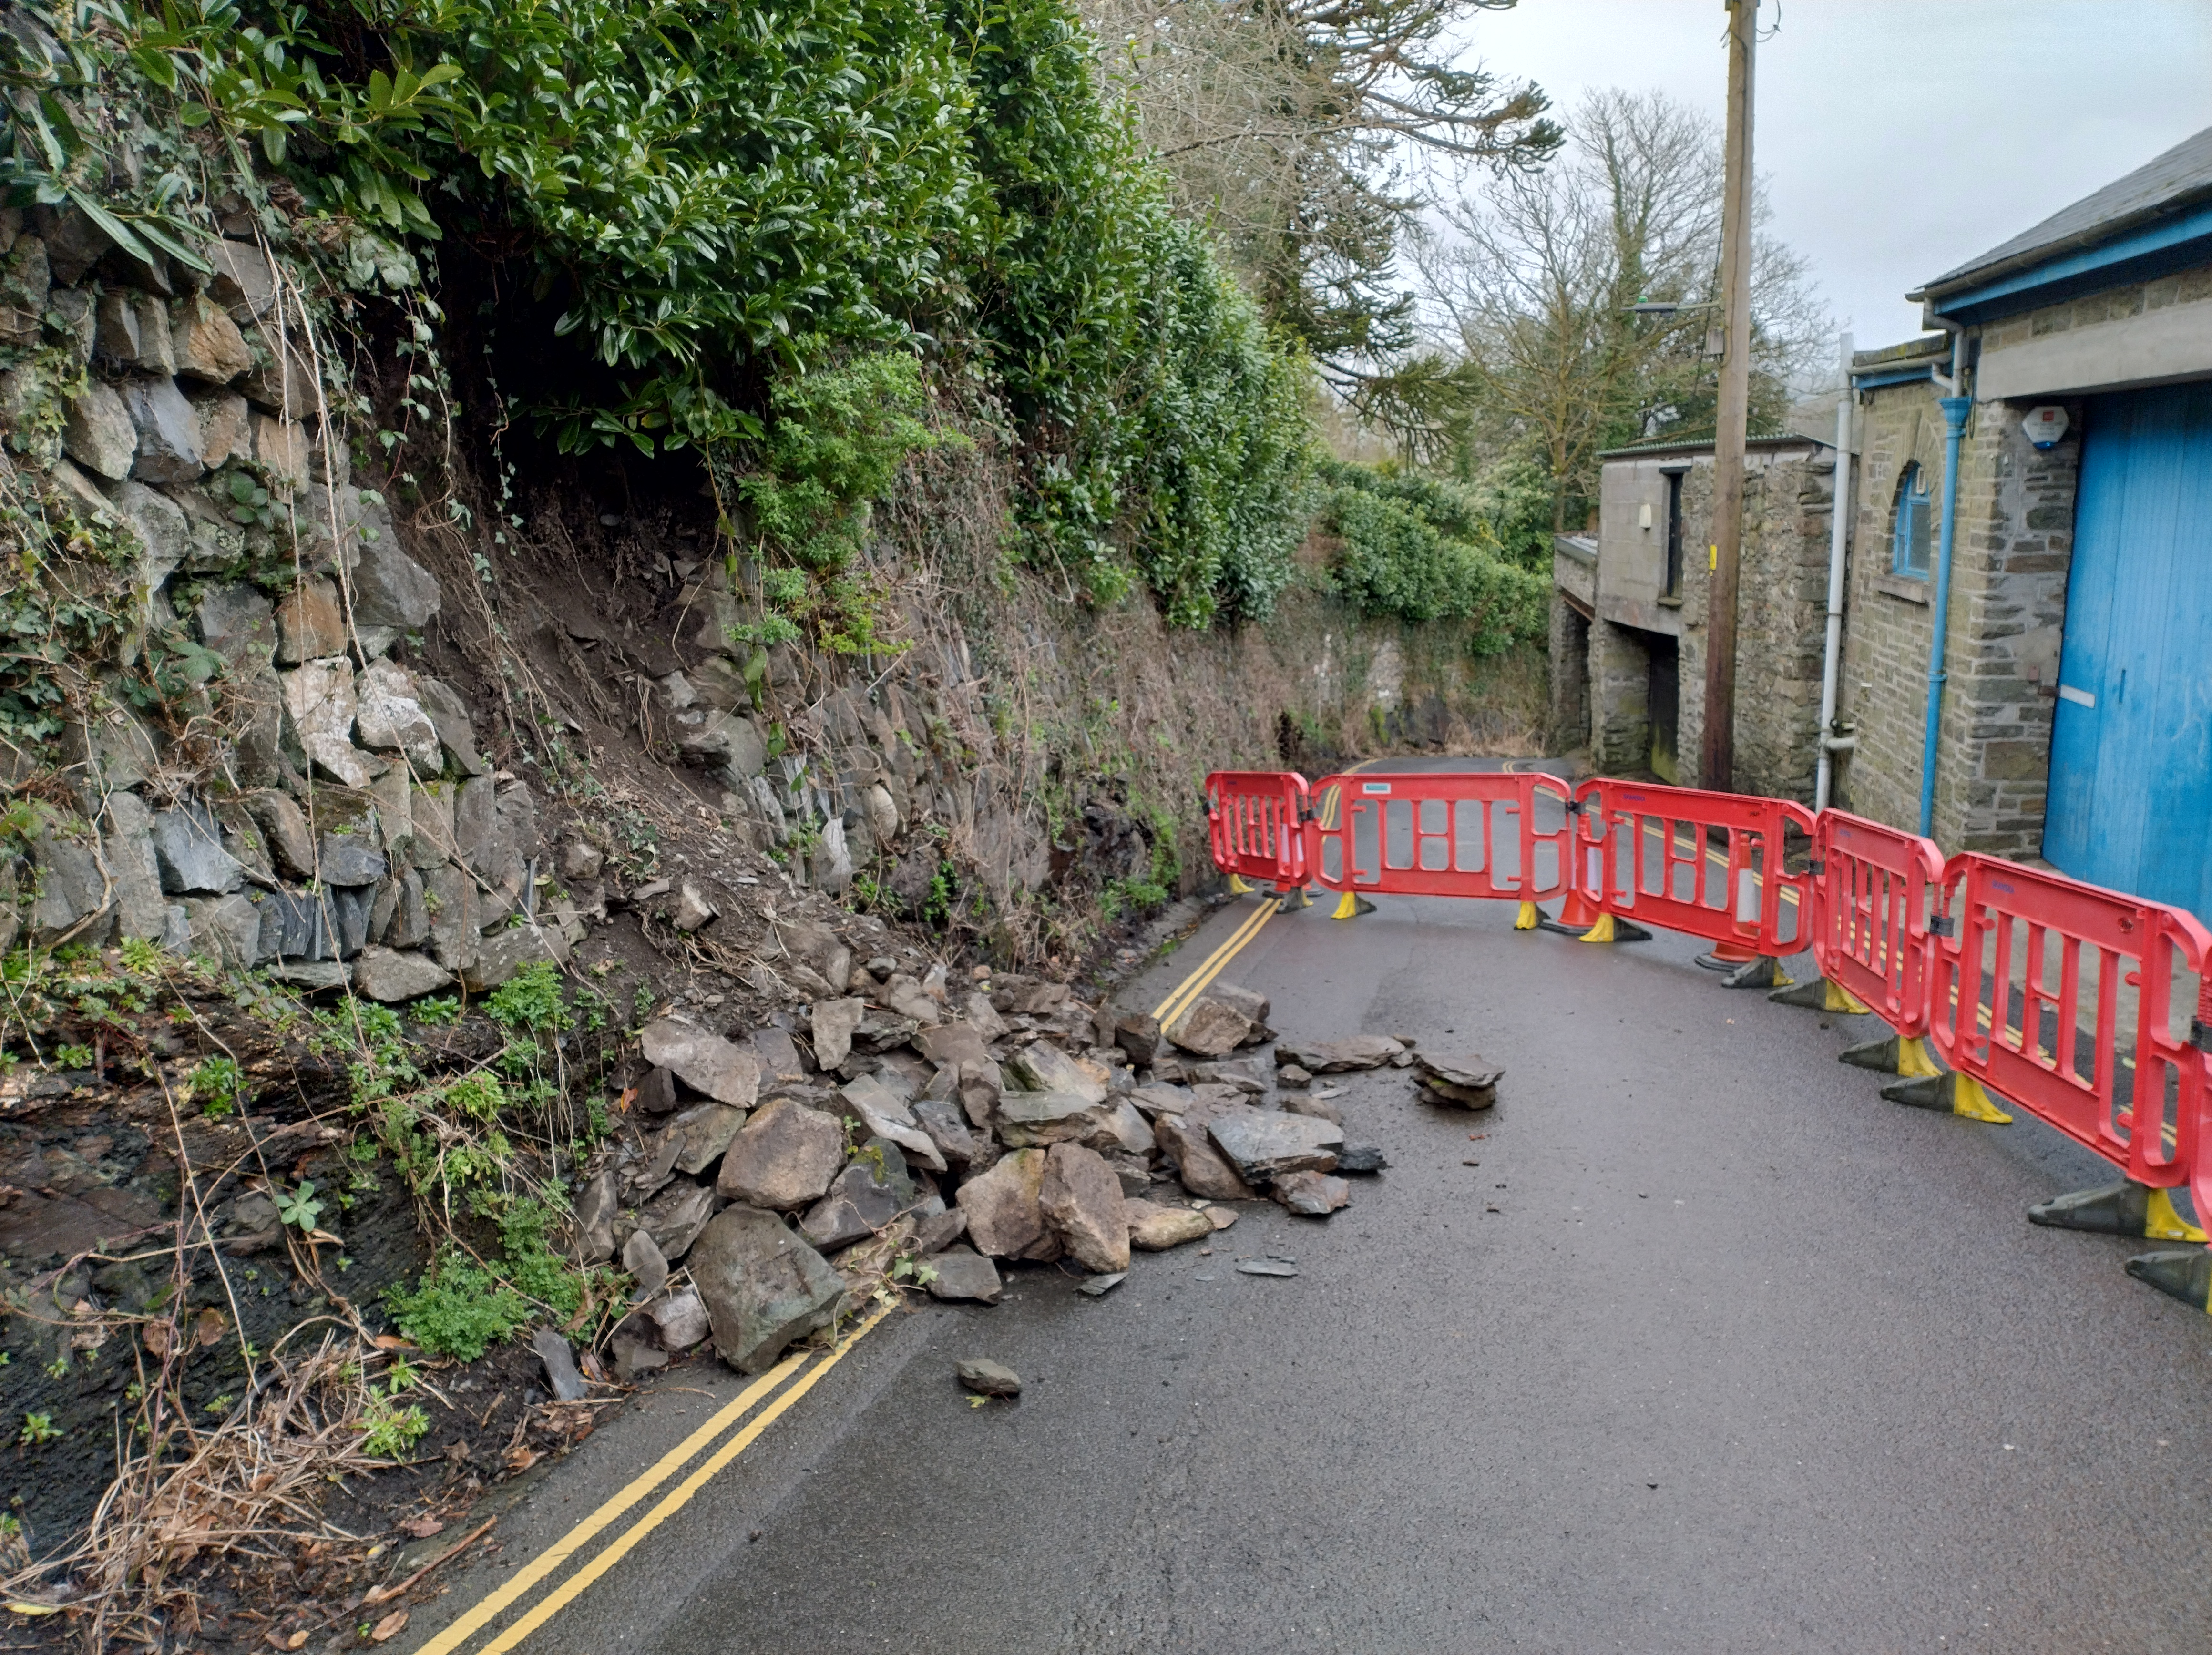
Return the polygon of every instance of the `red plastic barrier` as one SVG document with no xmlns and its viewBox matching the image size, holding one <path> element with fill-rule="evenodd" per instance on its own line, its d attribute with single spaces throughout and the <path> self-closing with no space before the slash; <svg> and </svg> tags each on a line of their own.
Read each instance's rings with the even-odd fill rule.
<svg viewBox="0 0 2212 1655">
<path fill-rule="evenodd" d="M 2199 1156 L 2208 1094 L 2206 1052 L 2172 1030 L 2178 985 L 2186 973 L 2202 978 L 2212 953 L 2212 933 L 2186 912 L 1976 853 L 1952 857 L 1944 873 L 1945 932 L 1938 941 L 1930 985 L 1932 1040 L 1950 1066 L 2043 1119 L 2122 1169 L 2130 1179 L 2155 1188 L 2190 1185 L 2199 1214 L 2212 1214 L 2212 1155 Z"/>
<path fill-rule="evenodd" d="M 1313 785 L 1314 809 L 1305 828 L 1308 876 L 1332 890 L 1536 901 L 1562 894 L 1569 881 L 1572 827 L 1569 785 L 1542 773 L 1427 773 L 1332 776 Z"/>
<path fill-rule="evenodd" d="M 1815 825 L 1811 812 L 1790 801 L 1596 779 L 1577 789 L 1578 876 L 1583 894 L 1601 912 L 1770 955 L 1783 956 L 1802 950 L 1810 932 L 1810 875 L 1784 870 L 1787 830 L 1794 826 L 1810 840 Z"/>
<path fill-rule="evenodd" d="M 1305 847 L 1300 821 L 1309 796 L 1305 779 L 1294 773 L 1218 772 L 1209 774 L 1206 784 L 1211 852 L 1217 866 L 1225 873 L 1285 887 L 1303 886 L 1306 881 Z"/>
<path fill-rule="evenodd" d="M 1822 975 L 1851 992 L 1905 1038 L 1921 1038 L 1929 1031 L 1929 995 L 1936 940 L 1929 925 L 1943 882 L 1944 864 L 1938 846 L 1923 838 L 1831 809 L 1815 818 L 1810 935 L 1814 960 Z"/>
</svg>

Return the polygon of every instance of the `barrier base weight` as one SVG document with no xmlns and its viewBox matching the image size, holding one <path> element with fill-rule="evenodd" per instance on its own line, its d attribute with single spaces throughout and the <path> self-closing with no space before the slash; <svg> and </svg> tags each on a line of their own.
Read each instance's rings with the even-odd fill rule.
<svg viewBox="0 0 2212 1655">
<path fill-rule="evenodd" d="M 1840 1053 L 1838 1061 L 1850 1065 L 1911 1078 L 1935 1078 L 1944 1072 L 1929 1054 L 1924 1037 L 1906 1038 L 1893 1035 L 1882 1040 L 1851 1047 Z"/>
<path fill-rule="evenodd" d="M 1304 887 L 1295 886 L 1282 888 L 1279 892 L 1278 913 L 1286 913 L 1311 906 L 1311 896 Z"/>
<path fill-rule="evenodd" d="M 2000 1108 L 1977 1080 L 1955 1072 L 1947 1072 L 1933 1076 L 1905 1080 L 1883 1088 L 1880 1095 L 1887 1100 L 1991 1124 L 2011 1124 L 2013 1117 Z"/>
<path fill-rule="evenodd" d="M 1650 941 L 1651 931 L 1611 914 L 1601 914 L 1586 931 L 1577 932 L 1567 927 L 1547 922 L 1546 927 L 1577 936 L 1578 941 L 1588 943 L 1608 943 Z"/>
<path fill-rule="evenodd" d="M 2212 1313 L 2212 1251 L 2199 1247 L 2143 1254 L 2126 1261 L 2127 1274 L 2196 1308 Z"/>
<path fill-rule="evenodd" d="M 1787 989 L 1794 985 L 1794 980 L 1783 971 L 1779 961 L 1771 956 L 1759 956 L 1751 961 L 1737 967 L 1726 978 L 1724 985 L 1732 989 Z"/>
<path fill-rule="evenodd" d="M 2106 1187 L 2069 1192 L 2029 1208 L 2028 1219 L 2037 1225 L 2170 1241 L 2204 1243 L 2207 1233 L 2184 1219 L 2174 1208 L 2169 1191 L 2126 1180 Z"/>
<path fill-rule="evenodd" d="M 1768 997 L 1773 1003 L 1814 1009 L 1826 1014 L 1845 1015 L 1870 1015 L 1872 1009 L 1839 985 L 1823 976 L 1808 983 L 1778 990 Z"/>
<path fill-rule="evenodd" d="M 1339 920 L 1348 920 L 1375 911 L 1375 904 L 1348 891 L 1341 894 L 1338 905 L 1330 918 Z"/>
</svg>

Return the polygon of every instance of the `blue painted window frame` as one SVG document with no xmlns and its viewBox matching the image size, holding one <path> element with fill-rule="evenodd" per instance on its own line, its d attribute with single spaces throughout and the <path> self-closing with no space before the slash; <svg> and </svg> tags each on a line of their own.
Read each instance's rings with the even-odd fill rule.
<svg viewBox="0 0 2212 1655">
<path fill-rule="evenodd" d="M 1931 567 L 1932 493 L 1918 462 L 1909 462 L 1900 477 L 1898 487 L 1893 527 L 1892 567 L 1893 573 L 1909 579 L 1924 580 L 1929 578 Z"/>
</svg>

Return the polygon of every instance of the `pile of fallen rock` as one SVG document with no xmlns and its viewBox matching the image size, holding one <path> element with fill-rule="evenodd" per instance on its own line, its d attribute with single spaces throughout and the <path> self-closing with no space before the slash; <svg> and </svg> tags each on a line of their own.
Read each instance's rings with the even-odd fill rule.
<svg viewBox="0 0 2212 1655">
<path fill-rule="evenodd" d="M 763 1372 L 792 1343 L 830 1324 L 846 1295 L 907 1259 L 936 1298 L 997 1302 L 1006 1265 L 1072 1261 L 1101 1292 L 1129 1270 L 1133 1254 L 1200 1242 L 1237 1222 L 1231 1203 L 1271 1197 L 1293 1213 L 1324 1218 L 1349 1203 L 1349 1174 L 1381 1171 L 1380 1151 L 1345 1143 L 1337 1074 L 1415 1061 L 1407 1043 L 1377 1035 L 1323 1045 L 1275 1040 L 1266 997 L 1217 985 L 1164 1028 L 1148 1016 L 1115 1016 L 1075 1001 L 1065 985 L 984 969 L 957 985 L 940 964 L 917 976 L 889 957 L 855 963 L 840 949 L 818 965 L 845 992 L 753 1029 L 720 1034 L 670 1016 L 647 1025 L 627 1110 L 646 1130 L 622 1137 L 586 1179 L 575 1207 L 575 1252 L 587 1264 L 618 1258 L 636 1280 L 638 1304 L 611 1339 L 617 1375 L 629 1381 L 707 1340 L 739 1372 Z"/>
</svg>

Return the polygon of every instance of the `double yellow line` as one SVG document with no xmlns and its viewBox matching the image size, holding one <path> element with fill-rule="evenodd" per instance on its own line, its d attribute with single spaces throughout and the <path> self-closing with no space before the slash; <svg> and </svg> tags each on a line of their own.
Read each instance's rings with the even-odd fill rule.
<svg viewBox="0 0 2212 1655">
<path fill-rule="evenodd" d="M 510 1581 L 486 1597 L 416 1652 L 416 1655 L 452 1655 L 547 1579 L 566 1567 L 602 1531 L 656 1490 L 781 1386 L 770 1403 L 640 1518 L 534 1606 L 479 1648 L 476 1655 L 505 1655 L 566 1608 L 653 1531 L 678 1512 L 836 1365 L 849 1349 L 883 1320 L 889 1308 L 879 1308 L 818 1360 L 810 1351 L 794 1354 L 755 1380 L 691 1434 L 536 1557 Z M 804 1376 L 787 1385 L 804 1368 Z"/>
<path fill-rule="evenodd" d="M 1239 928 L 1155 1009 L 1151 1015 L 1164 1028 L 1180 1016 L 1228 964 L 1229 961 L 1254 938 L 1279 908 L 1277 900 L 1264 895 L 1258 908 L 1244 920 Z"/>
</svg>

